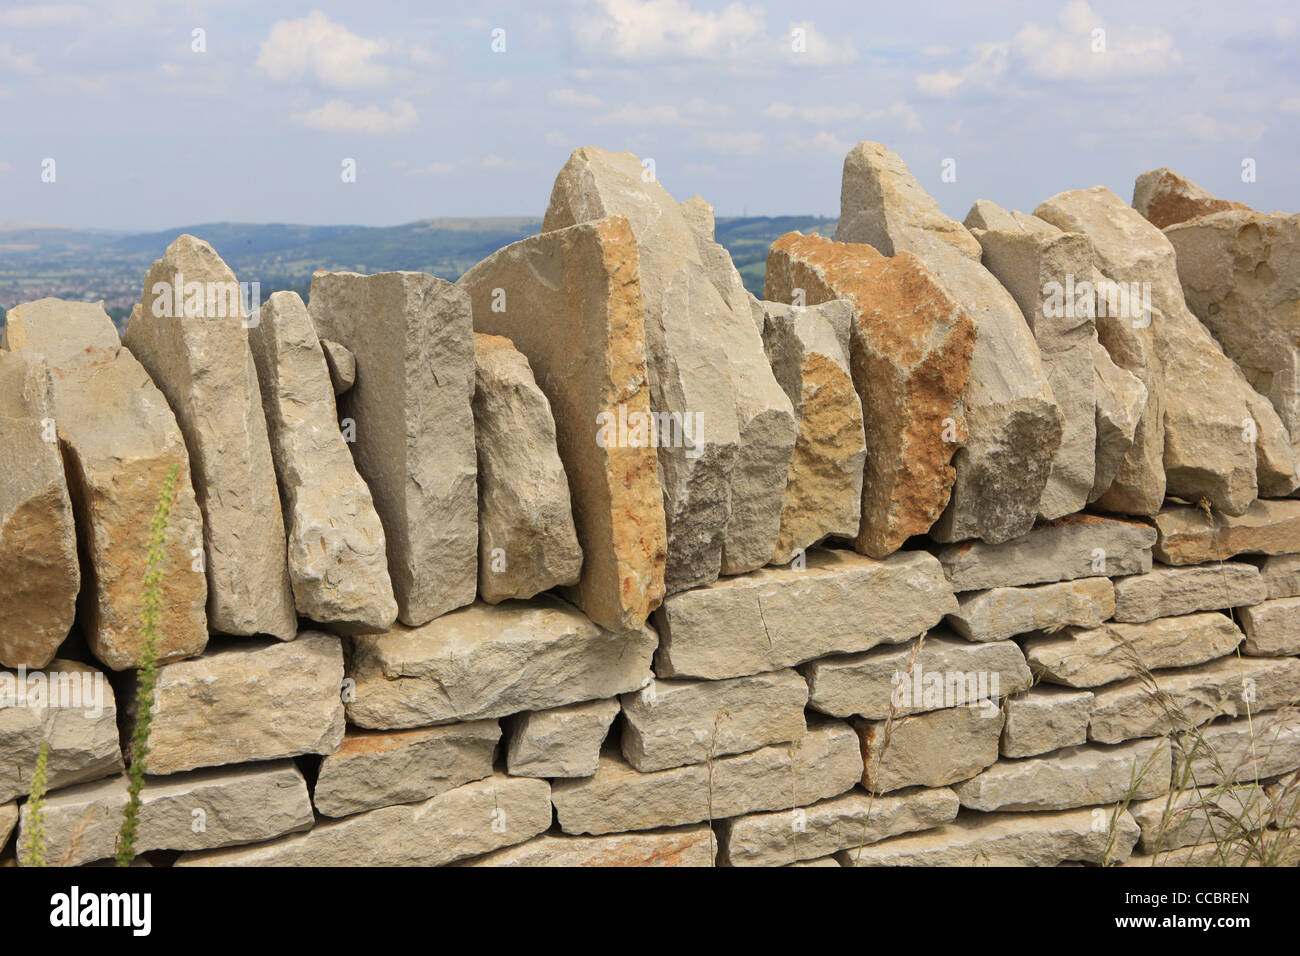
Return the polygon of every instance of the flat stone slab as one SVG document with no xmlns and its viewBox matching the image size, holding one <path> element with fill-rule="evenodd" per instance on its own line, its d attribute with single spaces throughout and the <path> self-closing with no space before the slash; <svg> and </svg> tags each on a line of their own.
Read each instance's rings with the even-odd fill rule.
<svg viewBox="0 0 1300 956">
<path fill-rule="evenodd" d="M 1190 666 L 1210 661 L 1230 653 L 1242 641 L 1242 635 L 1229 617 L 1213 612 L 1158 619 L 1138 624 L 1111 622 L 1092 629 L 1067 628 L 1057 633 L 1034 635 L 1022 642 L 1030 669 L 1045 682 L 1072 687 L 1094 687 L 1135 676 L 1139 667 L 1149 670 Z"/>
<path fill-rule="evenodd" d="M 1237 615 L 1246 636 L 1242 652 L 1254 656 L 1288 656 L 1300 654 L 1300 596 L 1265 601 L 1252 607 L 1242 608 Z"/>
<path fill-rule="evenodd" d="M 1264 557 L 1260 566 L 1261 575 L 1267 588 L 1267 599 L 1273 599 L 1288 597 L 1300 597 L 1300 554 L 1280 554 Z"/>
<path fill-rule="evenodd" d="M 440 866 L 526 841 L 549 828 L 551 822 L 550 789 L 546 781 L 497 775 L 446 791 L 423 802 L 382 808 L 323 823 L 306 832 L 253 846 L 183 854 L 175 866 L 272 866 L 277 867 Z"/>
<path fill-rule="evenodd" d="M 808 686 L 797 672 L 787 669 L 757 675 L 719 680 L 655 680 L 637 693 L 621 696 L 624 719 L 621 742 L 623 757 L 640 772 L 647 772 L 700 763 L 722 756 L 800 739 L 806 731 L 804 709 L 808 699 Z"/>
<path fill-rule="evenodd" d="M 294 641 L 269 645 L 258 641 L 224 641 L 209 648 L 202 657 L 161 666 L 158 672 L 149 744 L 148 772 L 163 775 L 191 769 L 308 754 L 330 754 L 338 748 L 344 736 L 344 709 L 340 697 L 343 684 L 343 652 L 339 637 L 320 632 L 304 630 Z M 123 735 L 129 735 L 134 724 L 135 689 L 126 702 L 127 718 Z"/>
<path fill-rule="evenodd" d="M 192 851 L 259 842 L 312 827 L 314 818 L 304 776 L 291 760 L 263 764 L 196 770 L 148 781 L 142 791 L 135 851 L 166 850 Z M 118 776 L 49 794 L 44 810 L 46 865 L 73 866 L 113 857 L 122 823 L 122 812 L 128 800 L 128 777 Z M 20 841 L 30 835 L 30 815 L 25 809 L 20 830 Z"/>
<path fill-rule="evenodd" d="M 996 708 L 999 698 L 1027 690 L 1034 681 L 1019 646 L 1011 641 L 973 643 L 956 637 L 942 629 L 925 635 L 918 651 L 915 644 L 877 648 L 859 655 L 826 657 L 803 665 L 801 670 L 809 685 L 809 707 L 832 716 L 847 717 L 852 715 L 881 720 L 886 718 L 985 702 Z"/>
<path fill-rule="evenodd" d="M 1088 727 L 1094 697 L 1093 692 L 1039 684 L 1024 694 L 1007 698 L 1004 706 L 1006 716 L 999 750 L 1003 757 L 1030 757 L 1086 743 Z"/>
<path fill-rule="evenodd" d="M 506 725 L 506 757 L 509 773 L 514 776 L 557 778 L 590 776 L 596 772 L 603 743 L 620 708 L 617 698 L 572 704 L 547 710 L 529 711 L 510 718 Z"/>
<path fill-rule="evenodd" d="M 979 542 L 965 542 L 940 548 L 936 554 L 956 592 L 1061 581 L 1093 576 L 1117 576 L 1150 571 L 1156 534 L 1150 526 L 1140 522 L 1106 518 L 1088 514 L 1076 514 L 1041 525 L 1018 539 L 995 545 Z"/>
<path fill-rule="evenodd" d="M 1244 514 L 1234 517 L 1216 513 L 1211 520 L 1196 508 L 1186 505 L 1169 505 L 1154 517 L 1158 538 L 1153 548 L 1154 558 L 1167 565 L 1187 565 L 1226 560 L 1238 554 L 1282 555 L 1300 552 L 1300 500 L 1260 500 L 1252 503 Z"/>
<path fill-rule="evenodd" d="M 457 865 L 479 867 L 707 867 L 714 866 L 716 847 L 712 830 L 705 823 L 668 829 L 594 836 L 577 836 L 544 834 L 522 844 L 494 852 Z"/>
<path fill-rule="evenodd" d="M 870 792 L 883 793 L 913 786 L 942 787 L 974 776 L 997 761 L 1004 716 L 998 708 L 960 706 L 903 717 L 892 722 L 853 720 L 860 738 L 864 769 L 861 783 Z"/>
<path fill-rule="evenodd" d="M 396 628 L 385 634 L 353 637 L 346 675 L 355 683 L 346 707 L 349 723 L 370 729 L 394 729 L 497 717 L 611 697 L 641 688 L 650 678 L 649 662 L 657 640 L 649 627 L 622 633 L 611 632 L 590 621 L 576 608 L 549 594 L 526 601 L 493 606 L 477 603 L 417 628 Z"/>
<path fill-rule="evenodd" d="M 313 795 L 315 807 L 323 815 L 334 818 L 391 805 L 417 802 L 493 774 L 493 759 L 501 737 L 501 728 L 496 720 L 483 720 L 433 727 L 394 731 L 365 731 L 349 729 L 338 749 L 322 759 Z"/>
<path fill-rule="evenodd" d="M 1253 832 L 1263 828 L 1269 821 L 1273 807 L 1263 789 L 1252 785 L 1233 788 L 1206 787 L 1188 789 L 1172 795 L 1130 804 L 1128 808 L 1141 828 L 1138 850 L 1145 854 L 1161 853 L 1178 848 L 1239 838 L 1245 832 Z"/>
<path fill-rule="evenodd" d="M 779 866 L 828 860 L 836 851 L 853 849 L 894 836 L 950 823 L 958 814 L 959 804 L 954 792 L 946 788 L 916 789 L 875 796 L 855 791 L 792 810 L 746 815 L 719 822 L 718 831 L 720 846 L 719 863 L 732 866 Z"/>
<path fill-rule="evenodd" d="M 1144 574 L 1121 578 L 1115 581 L 1115 620 L 1123 622 L 1142 622 L 1201 611 L 1254 605 L 1266 600 L 1267 590 L 1258 568 L 1249 564 L 1234 562 L 1184 567 L 1156 567 Z"/>
<path fill-rule="evenodd" d="M 1102 577 L 1087 577 L 1068 581 L 1023 587 L 998 587 L 983 591 L 968 591 L 957 595 L 959 610 L 945 618 L 945 622 L 952 630 L 968 640 L 980 642 L 999 641 L 1020 634 L 1055 626 L 1095 627 L 1110 619 L 1115 611 L 1114 589 L 1110 580 Z"/>
<path fill-rule="evenodd" d="M 673 826 L 809 804 L 850 790 L 861 775 L 861 757 L 853 730 L 841 721 L 829 721 L 811 726 L 807 734 L 793 745 L 782 744 L 714 760 L 710 766 L 698 764 L 641 774 L 614 752 L 606 752 L 594 777 L 556 781 L 551 792 L 559 824 L 566 833 L 595 834 Z"/>
<path fill-rule="evenodd" d="M 1300 714 L 1287 710 L 1272 714 L 1217 721 L 1194 732 L 1185 732 L 1175 737 L 1173 774 L 1175 780 L 1193 779 L 1202 786 L 1262 780 L 1300 769 Z"/>
<path fill-rule="evenodd" d="M 779 669 L 831 654 L 860 652 L 882 643 L 898 643 L 919 635 L 957 607 L 938 562 L 925 552 L 900 552 L 880 561 L 849 552 L 822 550 L 809 551 L 805 568 L 769 568 L 668 597 L 654 619 L 661 638 L 655 664 L 659 676 L 717 679 L 749 675 Z"/>
</svg>

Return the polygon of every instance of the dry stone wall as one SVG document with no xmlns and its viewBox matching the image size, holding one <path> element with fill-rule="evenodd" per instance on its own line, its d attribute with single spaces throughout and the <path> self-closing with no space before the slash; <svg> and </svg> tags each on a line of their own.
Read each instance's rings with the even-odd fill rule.
<svg viewBox="0 0 1300 956">
<path fill-rule="evenodd" d="M 863 142 L 845 160 L 838 236 L 785 235 L 770 247 L 764 301 L 746 293 L 700 196 L 678 203 L 635 156 L 580 148 L 558 174 L 541 234 L 497 251 L 453 283 L 418 273 L 316 273 L 308 302 L 282 292 L 247 313 L 234 275 L 207 242 L 182 235 L 154 263 L 122 341 L 100 306 L 46 299 L 11 309 L 0 355 L 0 564 L 8 589 L 0 626 L 0 861 L 21 864 L 36 821 L 26 794 L 43 744 L 49 792 L 41 812 L 47 862 L 75 866 L 112 857 L 140 710 L 142 580 L 154 503 L 169 471 L 179 474 L 166 539 L 158 663 L 137 847 L 153 865 L 798 866 L 1294 864 L 1300 856 L 1300 480 L 1297 218 L 1218 200 L 1166 168 L 1139 178 L 1132 207 L 1103 187 L 1059 193 L 1028 214 L 977 201 L 963 224 L 944 216 L 895 153 Z"/>
</svg>

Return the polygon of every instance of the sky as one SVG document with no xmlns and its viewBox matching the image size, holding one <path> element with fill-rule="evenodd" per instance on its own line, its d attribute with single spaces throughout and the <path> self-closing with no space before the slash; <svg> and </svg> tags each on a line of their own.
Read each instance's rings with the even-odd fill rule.
<svg viewBox="0 0 1300 956">
<path fill-rule="evenodd" d="M 1104 184 L 1128 200 L 1137 174 L 1167 164 L 1220 196 L 1267 210 L 1300 211 L 1300 9 L 1292 2 L 959 2 L 624 0 L 510 3 L 145 0 L 29 4 L 0 0 L 0 221 L 143 231 L 214 221 L 388 225 L 441 216 L 542 216 L 556 174 L 573 148 L 589 144 L 653 159 L 658 180 L 679 200 L 702 194 L 721 215 L 838 214 L 842 157 L 858 140 L 878 140 L 901 155 L 946 213 L 960 219 L 978 197 L 1026 210 L 1059 191 Z"/>
</svg>

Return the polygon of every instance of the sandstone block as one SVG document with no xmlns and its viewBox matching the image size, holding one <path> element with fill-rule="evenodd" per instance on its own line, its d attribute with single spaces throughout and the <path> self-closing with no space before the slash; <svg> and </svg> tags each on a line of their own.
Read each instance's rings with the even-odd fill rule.
<svg viewBox="0 0 1300 956">
<path fill-rule="evenodd" d="M 541 835 L 521 844 L 493 852 L 457 865 L 480 867 L 713 867 L 716 850 L 713 832 L 705 823 L 691 826 L 631 833 L 619 833 L 601 836 Z"/>
<path fill-rule="evenodd" d="M 1156 854 L 1183 847 L 1214 843 L 1260 829 L 1267 823 L 1270 807 L 1264 792 L 1253 786 L 1232 788 L 1205 787 L 1189 789 L 1173 794 L 1130 804 L 1129 809 L 1141 829 L 1138 850 L 1143 853 Z"/>
<path fill-rule="evenodd" d="M 1086 743 L 1088 724 L 1094 697 L 1091 692 L 1045 685 L 1033 687 L 1028 693 L 1008 698 L 1005 704 L 1005 723 L 1000 745 L 1000 756 L 1014 758 L 1035 756 Z"/>
<path fill-rule="evenodd" d="M 556 778 L 590 776 L 596 772 L 603 743 L 620 708 L 616 699 L 590 701 L 544 710 L 526 712 L 511 718 L 507 725 L 507 764 L 510 775 Z"/>
<path fill-rule="evenodd" d="M 341 344 L 328 339 L 321 339 L 320 343 L 325 357 L 334 393 L 339 396 L 355 385 L 356 369 L 356 358 L 353 352 Z"/>
<path fill-rule="evenodd" d="M 1254 606 L 1240 609 L 1237 614 L 1246 637 L 1242 652 L 1254 656 L 1288 656 L 1300 654 L 1300 597 L 1267 600 Z"/>
<path fill-rule="evenodd" d="M 996 762 L 1004 715 L 996 708 L 960 706 L 900 718 L 892 722 L 854 720 L 859 735 L 864 766 L 862 783 L 870 792 L 883 793 L 912 786 L 941 787 L 972 777 Z"/>
<path fill-rule="evenodd" d="M 998 641 L 1023 633 L 1056 626 L 1096 627 L 1112 617 L 1115 606 L 1114 590 L 1108 578 L 1088 577 L 1056 583 L 1022 587 L 997 587 L 983 591 L 965 592 L 957 596 L 959 610 L 944 619 L 953 630 L 968 640 L 981 642 Z"/>
<path fill-rule="evenodd" d="M 1135 443 L 1144 410 L 1148 404 L 1148 389 L 1141 378 L 1116 364 L 1106 349 L 1098 341 L 1093 343 L 1096 447 L 1093 485 L 1089 495 L 1089 503 L 1096 502 L 1109 490 Z"/>
<path fill-rule="evenodd" d="M 1238 554 L 1255 554 L 1276 555 L 1300 552 L 1300 501 L 1262 500 L 1253 503 L 1244 514 L 1237 516 L 1216 513 L 1210 518 L 1193 506 L 1171 504 L 1154 517 L 1158 537 L 1153 550 L 1156 559 L 1168 565 L 1184 565 L 1226 560 Z"/>
<path fill-rule="evenodd" d="M 1123 622 L 1142 622 L 1201 611 L 1258 604 L 1266 599 L 1266 589 L 1258 569 L 1246 563 L 1231 562 L 1187 567 L 1156 567 L 1144 574 L 1120 578 L 1115 581 L 1115 620 Z"/>
<path fill-rule="evenodd" d="M 1231 209 L 1246 210 L 1251 208 L 1242 203 L 1219 199 L 1195 183 L 1165 166 L 1142 174 L 1136 179 L 1132 206 L 1156 227 L 1162 230 L 1168 226 Z"/>
<path fill-rule="evenodd" d="M 1228 783 L 1258 781 L 1300 769 L 1300 715 L 1291 709 L 1273 714 L 1217 721 L 1194 732 L 1185 732 L 1175 737 L 1173 776 L 1175 780 L 1193 779 L 1202 787 Z"/>
<path fill-rule="evenodd" d="M 1261 575 L 1267 590 L 1267 598 L 1271 600 L 1286 597 L 1300 597 L 1300 554 L 1281 554 L 1264 557 L 1260 565 Z"/>
</svg>

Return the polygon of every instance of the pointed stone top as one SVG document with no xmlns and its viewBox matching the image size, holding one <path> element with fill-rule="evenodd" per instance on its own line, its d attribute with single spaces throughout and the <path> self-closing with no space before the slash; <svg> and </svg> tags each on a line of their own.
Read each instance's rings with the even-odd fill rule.
<svg viewBox="0 0 1300 956">
<path fill-rule="evenodd" d="M 66 368 L 81 364 L 99 355 L 115 355 L 121 344 L 116 330 L 101 302 L 93 303 L 62 300 L 57 298 L 44 298 L 16 306 L 7 313 L 3 345 L 12 351 L 45 358 L 53 368 Z"/>
<path fill-rule="evenodd" d="M 1141 214 L 1159 228 L 1227 210 L 1250 210 L 1249 205 L 1220 199 L 1190 180 L 1166 166 L 1142 174 L 1136 179 L 1132 206 Z"/>
</svg>

